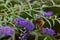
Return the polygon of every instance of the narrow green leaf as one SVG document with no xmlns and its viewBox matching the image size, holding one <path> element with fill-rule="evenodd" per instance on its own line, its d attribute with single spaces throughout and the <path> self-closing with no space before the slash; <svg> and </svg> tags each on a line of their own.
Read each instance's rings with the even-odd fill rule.
<svg viewBox="0 0 60 40">
<path fill-rule="evenodd" d="M 60 24 L 60 20 L 56 19 L 55 20 Z"/>
<path fill-rule="evenodd" d="M 51 19 L 53 24 L 54 27 L 55 21 L 52 19 Z"/>
<path fill-rule="evenodd" d="M 0 20 L 0 26 L 2 26 L 2 22 Z"/>
<path fill-rule="evenodd" d="M 60 21 L 60 18 L 58 18 L 59 19 Z"/>
<path fill-rule="evenodd" d="M 52 40 L 54 39 L 50 36 L 49 35 L 47 40 Z"/>
<path fill-rule="evenodd" d="M 29 13 L 27 12 L 26 12 L 25 13 L 31 17 L 33 16 Z"/>
<path fill-rule="evenodd" d="M 47 18 L 43 17 L 48 23 L 50 25 L 50 29 L 52 27 L 51 23 Z"/>
<path fill-rule="evenodd" d="M 57 18 L 56 14 L 54 19 L 58 19 Z"/>
<path fill-rule="evenodd" d="M 45 37 L 44 40 L 47 40 L 47 37 Z"/>
<path fill-rule="evenodd" d="M 6 0 L 6 6 L 10 1 L 11 0 Z"/>
</svg>

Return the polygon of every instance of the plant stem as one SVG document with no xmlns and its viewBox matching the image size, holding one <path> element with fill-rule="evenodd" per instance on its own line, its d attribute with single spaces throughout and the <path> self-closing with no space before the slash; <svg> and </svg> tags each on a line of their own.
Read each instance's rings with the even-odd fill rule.
<svg viewBox="0 0 60 40">
<path fill-rule="evenodd" d="M 38 40 L 38 35 L 36 33 L 35 38 L 35 40 Z"/>
</svg>

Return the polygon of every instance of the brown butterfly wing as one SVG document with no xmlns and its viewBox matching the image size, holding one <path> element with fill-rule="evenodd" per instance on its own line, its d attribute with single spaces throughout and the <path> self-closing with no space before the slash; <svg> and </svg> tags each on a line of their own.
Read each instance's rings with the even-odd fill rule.
<svg viewBox="0 0 60 40">
<path fill-rule="evenodd" d="M 42 18 L 40 18 L 36 20 L 36 28 L 40 30 L 41 30 L 41 29 L 43 26 L 45 22 L 44 21 Z"/>
</svg>

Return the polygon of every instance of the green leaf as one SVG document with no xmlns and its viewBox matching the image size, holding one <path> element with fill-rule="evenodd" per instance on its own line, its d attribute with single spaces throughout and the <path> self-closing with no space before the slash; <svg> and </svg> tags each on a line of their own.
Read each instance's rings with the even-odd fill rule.
<svg viewBox="0 0 60 40">
<path fill-rule="evenodd" d="M 6 6 L 10 1 L 11 0 L 6 0 Z"/>
<path fill-rule="evenodd" d="M 0 3 L 0 10 L 4 8 L 5 8 L 2 3 L 1 5 Z"/>
<path fill-rule="evenodd" d="M 47 37 L 45 37 L 44 40 L 47 40 Z"/>
<path fill-rule="evenodd" d="M 13 16 L 9 16 L 11 17 L 8 17 L 8 21 L 12 22 L 13 20 Z"/>
<path fill-rule="evenodd" d="M 47 40 L 52 40 L 54 39 L 50 36 L 49 35 Z"/>
<path fill-rule="evenodd" d="M 42 36 L 40 31 L 36 30 L 32 31 L 31 30 L 32 35 L 36 35 L 37 33 L 38 36 Z"/>
<path fill-rule="evenodd" d="M 4 20 L 3 18 L 4 22 L 7 22 L 7 16 L 4 16 Z"/>
<path fill-rule="evenodd" d="M 26 18 L 31 16 L 27 13 L 23 12 L 20 14 L 20 17 Z"/>
<path fill-rule="evenodd" d="M 52 19 L 51 19 L 54 27 L 55 24 L 55 21 Z"/>
<path fill-rule="evenodd" d="M 27 12 L 26 12 L 24 13 L 28 15 L 31 17 L 33 16 L 29 13 Z"/>
<path fill-rule="evenodd" d="M 52 36 L 46 35 L 45 34 L 44 40 L 53 40 L 54 38 Z"/>
<path fill-rule="evenodd" d="M 54 19 L 58 19 L 57 18 L 56 14 Z"/>
<path fill-rule="evenodd" d="M 0 21 L 0 26 L 2 26 L 2 21 Z"/>
<path fill-rule="evenodd" d="M 55 20 L 60 24 L 60 20 L 56 19 Z"/>
<path fill-rule="evenodd" d="M 60 18 L 58 18 L 59 19 L 60 21 Z"/>
<path fill-rule="evenodd" d="M 52 27 L 51 23 L 47 18 L 43 17 L 48 23 L 50 25 L 50 29 Z"/>
</svg>

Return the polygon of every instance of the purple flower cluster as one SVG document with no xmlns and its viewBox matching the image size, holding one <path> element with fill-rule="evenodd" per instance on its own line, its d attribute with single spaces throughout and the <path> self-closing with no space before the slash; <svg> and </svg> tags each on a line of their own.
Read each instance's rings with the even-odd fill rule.
<svg viewBox="0 0 60 40">
<path fill-rule="evenodd" d="M 14 21 L 15 26 L 16 25 L 20 25 L 22 27 L 26 28 L 28 30 L 33 30 L 34 28 L 34 24 L 31 22 L 23 18 L 15 18 Z"/>
<path fill-rule="evenodd" d="M 23 35 L 22 33 L 19 37 L 19 39 L 24 40 L 28 39 L 27 38 L 27 34 L 25 32 Z"/>
<path fill-rule="evenodd" d="M 9 27 L 10 26 L 5 27 L 4 26 L 0 27 L 0 36 L 4 36 L 2 35 L 6 36 L 10 36 L 14 33 L 14 29 Z"/>
<path fill-rule="evenodd" d="M 42 28 L 42 32 L 49 35 L 54 35 L 55 33 L 56 32 L 52 29 L 47 27 L 46 28 Z"/>
<path fill-rule="evenodd" d="M 28 31 L 24 31 L 23 34 L 20 34 L 19 39 L 23 40 L 27 40 L 27 36 L 31 35 L 30 34 L 30 32 Z"/>
<path fill-rule="evenodd" d="M 49 12 L 44 12 L 44 15 L 47 17 L 49 17 L 53 15 L 53 12 L 51 11 L 47 11 Z"/>
</svg>

